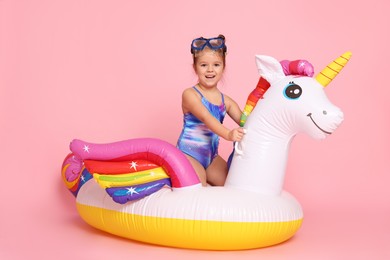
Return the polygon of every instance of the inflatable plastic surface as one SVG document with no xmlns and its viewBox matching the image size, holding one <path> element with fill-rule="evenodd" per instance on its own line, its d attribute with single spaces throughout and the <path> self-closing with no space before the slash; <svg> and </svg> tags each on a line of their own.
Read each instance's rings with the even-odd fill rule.
<svg viewBox="0 0 390 260">
<path fill-rule="evenodd" d="M 202 187 L 197 176 L 186 157 L 174 146 L 164 141 L 150 138 L 132 139 L 114 143 L 100 144 L 89 143 L 81 140 L 73 140 L 70 145 L 71 152 L 65 159 L 62 166 L 62 175 L 67 188 L 75 195 L 77 208 L 81 217 L 93 227 L 118 236 L 153 244 L 175 247 L 214 250 L 238 250 L 265 247 L 281 243 L 292 237 L 300 228 L 303 218 L 302 208 L 297 200 L 283 188 L 286 163 L 289 147 L 292 139 L 298 132 L 303 132 L 317 139 L 322 139 L 333 133 L 343 120 L 343 112 L 331 103 L 325 95 L 324 88 L 341 70 L 350 58 L 351 53 L 347 52 L 330 64 L 314 78 L 307 76 L 285 76 L 283 69 L 278 61 L 268 56 L 256 56 L 256 63 L 261 77 L 259 87 L 262 93 L 261 97 L 255 102 L 251 101 L 254 106 L 245 123 L 246 134 L 240 143 L 237 143 L 225 187 Z"/>
</svg>

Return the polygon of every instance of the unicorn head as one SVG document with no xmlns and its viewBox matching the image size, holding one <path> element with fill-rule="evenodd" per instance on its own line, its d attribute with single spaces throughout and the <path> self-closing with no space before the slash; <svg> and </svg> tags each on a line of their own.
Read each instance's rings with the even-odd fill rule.
<svg viewBox="0 0 390 260">
<path fill-rule="evenodd" d="M 324 89 L 337 75 L 349 60 L 351 53 L 347 52 L 331 63 L 314 78 L 303 76 L 285 76 L 282 68 L 279 62 L 272 57 L 256 55 L 256 63 L 261 77 L 265 79 L 271 87 L 264 93 L 264 98 L 260 103 L 259 109 L 267 110 L 267 113 L 262 113 L 268 123 L 272 125 L 276 132 L 280 132 L 292 136 L 300 132 L 303 132 L 316 139 L 322 139 L 333 133 L 343 120 L 344 116 L 341 110 L 330 102 L 325 93 Z"/>
<path fill-rule="evenodd" d="M 289 147 L 292 139 L 297 133 L 303 132 L 316 139 L 323 139 L 333 133 L 342 122 L 344 117 L 342 111 L 328 100 L 324 89 L 341 70 L 350 58 L 351 53 L 347 52 L 331 63 L 314 78 L 294 75 L 285 76 L 282 66 L 276 59 L 268 56 L 256 55 L 256 63 L 261 77 L 257 88 L 259 93 L 263 93 L 261 98 L 248 116 L 244 126 L 247 132 L 241 142 L 237 144 L 225 186 L 232 186 L 267 194 L 278 195 L 282 190 Z"/>
</svg>

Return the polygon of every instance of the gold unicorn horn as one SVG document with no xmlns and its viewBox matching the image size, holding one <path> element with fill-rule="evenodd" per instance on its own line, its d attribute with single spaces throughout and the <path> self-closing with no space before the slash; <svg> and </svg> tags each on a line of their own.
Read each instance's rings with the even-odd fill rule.
<svg viewBox="0 0 390 260">
<path fill-rule="evenodd" d="M 326 87 L 338 74 L 344 67 L 348 62 L 352 55 L 352 53 L 350 52 L 345 52 L 345 53 L 336 59 L 332 62 L 319 73 L 315 78 L 323 87 Z"/>
</svg>

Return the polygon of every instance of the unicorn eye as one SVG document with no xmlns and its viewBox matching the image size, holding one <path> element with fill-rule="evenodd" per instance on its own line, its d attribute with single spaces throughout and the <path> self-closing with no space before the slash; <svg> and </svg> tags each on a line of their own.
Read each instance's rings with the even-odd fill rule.
<svg viewBox="0 0 390 260">
<path fill-rule="evenodd" d="M 293 82 L 291 82 L 285 87 L 284 91 L 284 95 L 288 98 L 291 99 L 297 99 L 301 96 L 302 92 L 302 88 L 298 85 Z"/>
</svg>

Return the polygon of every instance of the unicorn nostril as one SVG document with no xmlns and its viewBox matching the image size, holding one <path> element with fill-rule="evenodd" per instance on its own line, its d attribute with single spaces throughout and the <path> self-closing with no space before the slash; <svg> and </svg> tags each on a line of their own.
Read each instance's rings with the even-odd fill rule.
<svg viewBox="0 0 390 260">
<path fill-rule="evenodd" d="M 325 109 L 323 112 L 323 115 L 327 115 L 327 111 Z"/>
</svg>

